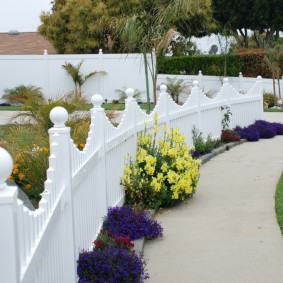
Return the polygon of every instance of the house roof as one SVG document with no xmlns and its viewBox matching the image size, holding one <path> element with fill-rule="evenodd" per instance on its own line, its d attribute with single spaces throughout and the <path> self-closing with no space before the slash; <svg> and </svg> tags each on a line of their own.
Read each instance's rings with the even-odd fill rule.
<svg viewBox="0 0 283 283">
<path fill-rule="evenodd" d="M 22 32 L 14 34 L 4 33 L 0 33 L 0 55 L 40 55 L 44 53 L 44 50 L 47 50 L 48 54 L 58 54 L 52 44 L 37 32 Z"/>
</svg>

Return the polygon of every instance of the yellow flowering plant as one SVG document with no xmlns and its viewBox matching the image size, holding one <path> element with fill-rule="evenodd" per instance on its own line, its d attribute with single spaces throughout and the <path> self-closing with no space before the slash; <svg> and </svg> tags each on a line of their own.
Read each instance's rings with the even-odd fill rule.
<svg viewBox="0 0 283 283">
<path fill-rule="evenodd" d="M 200 161 L 192 158 L 189 146 L 185 142 L 185 136 L 177 129 L 169 129 L 163 125 L 163 131 L 164 133 L 163 138 L 156 139 L 156 135 L 158 130 L 157 123 L 157 117 L 156 115 L 154 128 L 150 133 L 146 129 L 138 134 L 138 140 L 137 151 L 135 160 L 130 159 L 129 163 L 124 167 L 124 174 L 122 178 L 122 184 L 125 188 L 126 198 L 126 202 L 129 204 L 142 206 L 146 208 L 155 208 L 161 206 L 169 206 L 177 203 L 192 195 L 196 190 L 199 177 L 199 173 Z"/>
<path fill-rule="evenodd" d="M 41 197 L 40 194 L 43 190 L 44 186 L 44 182 L 46 179 L 46 171 L 48 167 L 48 161 L 49 149 L 45 147 L 41 147 L 35 144 L 34 143 L 32 150 L 24 150 L 17 154 L 15 158 L 15 162 L 11 176 L 10 175 L 9 180 L 14 180 L 17 185 L 27 194 L 29 198 L 32 202 L 36 208 Z"/>
</svg>

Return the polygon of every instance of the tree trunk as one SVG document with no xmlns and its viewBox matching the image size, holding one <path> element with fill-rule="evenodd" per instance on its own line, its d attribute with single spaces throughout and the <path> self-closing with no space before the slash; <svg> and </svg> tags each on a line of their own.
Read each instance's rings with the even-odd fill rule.
<svg viewBox="0 0 283 283">
<path fill-rule="evenodd" d="M 145 50 L 143 51 L 144 63 L 145 72 L 146 86 L 147 102 L 147 114 L 151 113 L 150 112 L 150 101 L 149 86 L 148 69 L 148 64 L 146 51 Z"/>
</svg>

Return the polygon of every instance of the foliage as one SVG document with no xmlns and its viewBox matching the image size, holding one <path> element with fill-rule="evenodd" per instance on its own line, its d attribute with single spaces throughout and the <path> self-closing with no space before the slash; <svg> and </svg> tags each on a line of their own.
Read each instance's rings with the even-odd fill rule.
<svg viewBox="0 0 283 283">
<path fill-rule="evenodd" d="M 229 29 L 231 34 L 232 34 L 237 38 L 239 48 L 243 47 L 247 48 L 249 43 L 248 38 L 249 37 L 248 30 L 252 30 L 254 34 L 254 37 L 258 47 L 262 48 L 271 45 L 279 39 L 279 31 L 282 30 L 283 21 L 280 12 L 283 8 L 283 3 L 279 0 L 272 1 L 266 0 L 256 0 L 252 1 L 240 0 L 236 1 L 230 0 L 213 0 L 214 11 L 213 16 L 219 24 L 219 29 L 220 33 L 224 28 Z M 237 36 L 239 32 L 241 36 Z M 273 36 L 274 32 L 277 35 Z"/>
<path fill-rule="evenodd" d="M 126 98 L 127 100 L 126 88 L 121 88 L 123 89 L 115 89 L 115 91 L 119 96 L 119 103 L 125 103 Z M 137 89 L 134 89 L 134 93 L 133 98 L 138 99 L 140 96 L 142 92 Z"/>
<path fill-rule="evenodd" d="M 279 123 L 272 123 L 262 120 L 258 120 L 252 124 L 247 127 L 243 128 L 237 127 L 237 132 L 240 134 L 241 138 L 246 139 L 249 141 L 257 141 L 261 138 L 272 138 L 276 135 L 283 135 L 283 124 Z"/>
<path fill-rule="evenodd" d="M 217 141 L 212 139 L 211 135 L 210 133 L 204 141 L 204 139 L 201 132 L 197 129 L 196 130 L 195 125 L 192 130 L 192 136 L 194 148 L 192 151 L 192 155 L 195 157 L 197 157 L 203 154 L 210 153 L 215 147 L 217 143 Z"/>
<path fill-rule="evenodd" d="M 24 104 L 28 101 L 32 101 L 30 102 L 37 101 L 41 102 L 44 100 L 43 95 L 40 88 L 31 85 L 27 86 L 23 85 L 20 85 L 16 87 L 11 89 L 6 88 L 2 97 L 4 99 L 8 102 L 12 104 Z"/>
<path fill-rule="evenodd" d="M 23 190 L 32 202 L 36 208 L 38 202 L 41 198 L 40 195 L 43 191 L 44 183 L 46 179 L 46 171 L 48 168 L 48 161 L 49 149 L 46 147 L 41 147 L 35 144 L 31 151 L 27 149 L 17 154 L 14 161 L 15 162 L 11 176 L 9 178 L 10 180 L 14 180 L 19 187 Z"/>
<path fill-rule="evenodd" d="M 114 234 L 109 230 L 105 231 L 106 230 L 100 230 L 100 232 L 96 239 L 93 243 L 94 243 L 94 250 L 100 250 L 106 248 L 106 247 L 119 248 L 127 250 L 128 252 L 132 252 L 133 246 L 134 248 L 134 243 L 131 242 L 129 236 L 123 236 L 125 235 L 118 236 Z"/>
<path fill-rule="evenodd" d="M 155 208 L 161 206 L 173 205 L 192 195 L 196 190 L 198 181 L 200 161 L 192 159 L 189 147 L 185 143 L 185 136 L 177 129 L 172 129 L 168 130 L 166 126 L 163 125 L 164 137 L 156 140 L 156 135 L 158 130 L 157 121 L 157 116 L 155 116 L 155 123 L 153 131 L 148 133 L 146 129 L 138 134 L 138 146 L 135 160 L 130 159 L 130 163 L 124 167 L 124 175 L 122 178 L 122 184 L 125 188 L 126 200 L 128 204 L 137 205 L 147 208 Z"/>
<path fill-rule="evenodd" d="M 264 93 L 263 96 L 263 101 L 265 106 L 266 104 L 268 108 L 274 107 L 276 104 L 275 98 L 273 94 L 271 93 Z"/>
<path fill-rule="evenodd" d="M 145 237 L 153 239 L 162 236 L 163 229 L 160 224 L 156 221 L 152 220 L 149 213 L 140 208 L 136 207 L 128 206 L 121 207 L 108 208 L 108 213 L 104 220 L 103 225 L 103 229 L 109 231 L 114 234 L 120 237 L 128 236 L 131 241 L 143 237 Z"/>
<path fill-rule="evenodd" d="M 62 67 L 72 79 L 75 85 L 75 89 L 74 93 L 77 98 L 77 96 L 81 97 L 82 95 L 82 91 L 81 89 L 83 84 L 89 79 L 98 73 L 104 73 L 105 75 L 105 72 L 101 71 L 93 71 L 86 75 L 83 75 L 81 72 L 81 67 L 83 63 L 83 60 L 81 60 L 79 64 L 75 66 L 73 64 L 69 63 L 66 62 Z"/>
<path fill-rule="evenodd" d="M 183 73 L 193 75 L 197 75 L 201 69 L 203 74 L 208 75 L 212 75 L 219 76 L 223 75 L 224 70 L 223 68 L 225 60 L 225 55 L 195 55 L 193 56 L 184 56 L 167 58 L 167 57 L 158 57 L 159 73 L 166 74 L 178 74 Z M 230 54 L 227 58 L 227 63 L 228 67 L 227 72 L 227 76 L 238 76 L 240 71 L 242 71 L 242 66 L 243 64 L 239 55 Z"/>
<path fill-rule="evenodd" d="M 229 106 L 225 105 L 226 106 L 221 106 L 221 111 L 226 111 L 223 114 L 223 119 L 221 121 L 223 131 L 224 130 L 225 130 L 229 129 L 230 123 L 230 118 L 232 115 L 232 113 Z"/>
<path fill-rule="evenodd" d="M 230 129 L 223 129 L 221 133 L 221 138 L 222 142 L 226 143 L 227 142 L 231 142 L 240 141 L 240 139 L 241 139 L 239 134 L 235 131 Z"/>
<path fill-rule="evenodd" d="M 188 83 L 184 83 L 184 80 L 182 79 L 178 79 L 174 78 L 166 77 L 166 81 L 165 83 L 167 87 L 167 91 L 171 96 L 174 101 L 178 104 L 180 102 L 179 99 L 180 95 L 183 93 L 189 94 L 190 88 L 189 84 Z"/>
<path fill-rule="evenodd" d="M 282 174 L 277 185 L 275 199 L 275 207 L 277 218 L 278 223 L 282 233 L 283 235 L 283 177 Z"/>
<path fill-rule="evenodd" d="M 77 273 L 79 277 L 79 283 L 95 283 L 99 282 L 120 283 L 130 282 L 136 283 L 140 283 L 149 278 L 148 274 L 146 273 L 145 268 L 146 262 L 142 257 L 138 257 L 136 254 L 128 252 L 126 249 L 120 248 L 107 247 L 103 249 L 98 249 L 91 251 L 84 251 L 80 253 L 79 258 L 77 262 Z"/>
</svg>

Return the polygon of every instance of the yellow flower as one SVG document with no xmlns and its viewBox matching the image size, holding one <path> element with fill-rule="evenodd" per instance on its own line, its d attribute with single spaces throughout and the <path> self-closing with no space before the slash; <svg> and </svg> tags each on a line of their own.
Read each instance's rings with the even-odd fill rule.
<svg viewBox="0 0 283 283">
<path fill-rule="evenodd" d="M 24 163 L 24 159 L 20 159 L 20 163 Z"/>
<path fill-rule="evenodd" d="M 161 169 L 163 173 L 166 173 L 168 170 L 168 165 L 166 162 L 162 164 Z"/>
<path fill-rule="evenodd" d="M 14 169 L 12 172 L 14 175 L 18 173 L 19 171 L 19 169 Z"/>
<path fill-rule="evenodd" d="M 9 181 L 12 181 L 13 179 L 12 175 L 11 177 L 10 175 L 8 178 Z"/>
<path fill-rule="evenodd" d="M 25 189 L 30 189 L 31 188 L 31 184 L 27 184 L 25 187 L 27 188 Z"/>
<path fill-rule="evenodd" d="M 145 150 L 141 148 L 138 150 L 137 157 L 137 159 L 139 163 L 145 162 L 144 161 L 145 159 L 147 154 L 146 150 Z"/>
</svg>

